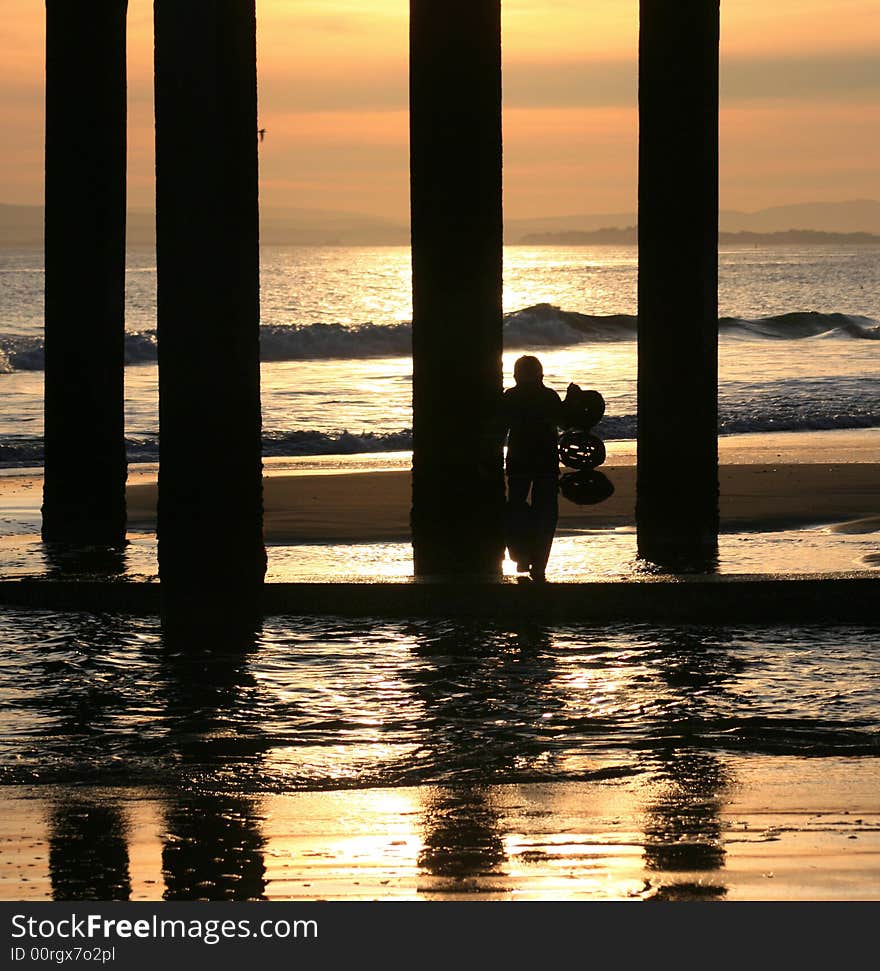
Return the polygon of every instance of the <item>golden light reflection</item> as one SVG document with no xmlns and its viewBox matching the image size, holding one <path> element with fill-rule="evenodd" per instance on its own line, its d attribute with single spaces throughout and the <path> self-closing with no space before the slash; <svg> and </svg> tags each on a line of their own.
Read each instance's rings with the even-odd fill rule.
<svg viewBox="0 0 880 971">
<path fill-rule="evenodd" d="M 413 756 L 419 750 L 416 744 L 391 744 L 377 741 L 381 733 L 364 726 L 358 729 L 359 742 L 312 746 L 289 746 L 270 748 L 265 752 L 264 761 L 266 768 L 283 775 L 288 775 L 297 779 L 332 780 L 338 784 L 361 779 L 367 769 L 371 773 L 380 772 L 383 765 L 390 765 Z"/>
<path fill-rule="evenodd" d="M 220 794 L 202 797 L 179 819 L 192 822 L 187 839 L 196 855 L 181 855 L 186 871 L 168 871 L 163 855 L 182 838 L 161 825 L 169 806 L 150 791 L 116 788 L 109 795 L 125 816 L 127 865 L 132 899 L 163 899 L 167 881 L 186 878 L 195 895 L 211 894 L 205 879 L 213 873 L 228 891 L 258 877 L 266 899 L 719 899 L 861 899 L 875 891 L 880 827 L 876 810 L 877 770 L 866 764 L 854 784 L 851 759 L 811 760 L 778 757 L 734 760 L 736 779 L 711 769 L 708 786 L 688 774 L 669 780 L 642 776 L 592 781 L 483 787 L 476 804 L 468 787 L 458 805 L 477 813 L 477 821 L 441 830 L 428 861 L 459 868 L 439 877 L 427 870 L 425 852 L 435 810 L 455 810 L 450 788 L 431 787 L 287 793 L 246 801 L 247 813 L 218 812 L 229 800 Z M 60 800 L 77 801 L 64 787 L 43 799 L 8 786 L 0 815 L 7 891 L 19 901 L 52 899 L 54 880 L 60 887 L 104 859 L 100 847 L 87 859 L 65 851 L 48 861 L 55 832 L 48 824 Z M 206 832 L 199 822 L 204 812 L 230 826 Z M 217 835 L 227 837 L 218 858 Z"/>
<path fill-rule="evenodd" d="M 273 900 L 318 896 L 328 899 L 416 898 L 417 860 L 422 845 L 418 830 L 419 806 L 416 789 L 375 789 L 318 793 L 306 793 L 267 798 L 264 830 L 269 848 L 266 858 L 267 895 Z"/>
</svg>

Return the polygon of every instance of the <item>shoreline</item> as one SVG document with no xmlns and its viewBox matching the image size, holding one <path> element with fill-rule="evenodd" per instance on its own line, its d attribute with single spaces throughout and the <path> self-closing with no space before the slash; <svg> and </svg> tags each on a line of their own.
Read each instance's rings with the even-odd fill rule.
<svg viewBox="0 0 880 971">
<path fill-rule="evenodd" d="M 747 572 L 830 572 L 880 565 L 880 428 L 862 431 L 791 433 L 732 436 L 719 439 L 721 535 L 738 560 L 747 554 Z M 410 456 L 409 452 L 351 456 L 315 456 L 264 460 L 265 542 L 272 551 L 273 580 L 342 573 L 410 574 L 406 548 L 409 544 Z M 553 560 L 560 575 L 630 574 L 635 545 L 635 441 L 610 441 L 608 462 L 599 469 L 613 481 L 615 494 L 596 506 L 576 506 L 562 498 Z M 0 532 L 8 576 L 43 571 L 39 540 L 42 469 L 7 470 L 0 477 Z M 156 465 L 130 467 L 127 494 L 131 568 L 136 574 L 155 574 Z M 204 464 L 206 489 L 223 473 L 216 463 Z M 590 533 L 589 549 L 565 548 Z M 355 549 L 373 548 L 361 564 Z M 298 561 L 289 559 L 299 548 Z"/>
<path fill-rule="evenodd" d="M 874 463 L 880 453 L 880 427 L 873 428 L 740 433 L 718 436 L 719 464 L 761 464 L 778 460 L 786 464 L 834 463 L 839 464 Z M 265 475 L 281 472 L 334 474 L 358 471 L 410 470 L 413 453 L 409 451 L 392 451 L 345 454 L 313 454 L 282 456 L 264 456 L 262 460 Z M 605 441 L 608 465 L 631 465 L 636 463 L 637 444 L 634 439 L 609 439 Z M 41 477 L 43 466 L 11 466 L 0 469 L 0 490 L 4 479 Z M 131 462 L 128 466 L 129 482 L 158 475 L 158 462 Z"/>
<path fill-rule="evenodd" d="M 835 464 L 780 463 L 723 465 L 719 468 L 721 532 L 759 532 L 829 525 L 851 534 L 876 532 L 880 527 L 880 462 Z M 268 545 L 311 543 L 402 542 L 409 540 L 410 478 L 409 470 L 299 471 L 268 469 L 264 475 L 264 527 Z M 625 530 L 634 528 L 635 465 L 603 465 L 600 470 L 614 483 L 615 493 L 607 500 L 595 506 L 577 506 L 560 496 L 559 535 L 586 530 Z M 23 535 L 38 532 L 43 477 L 31 474 L 0 479 L 0 535 Z M 130 533 L 155 533 L 157 484 L 152 473 L 132 473 L 127 487 L 128 525 Z M 209 479 L 216 473 L 206 468 L 205 475 Z"/>
</svg>

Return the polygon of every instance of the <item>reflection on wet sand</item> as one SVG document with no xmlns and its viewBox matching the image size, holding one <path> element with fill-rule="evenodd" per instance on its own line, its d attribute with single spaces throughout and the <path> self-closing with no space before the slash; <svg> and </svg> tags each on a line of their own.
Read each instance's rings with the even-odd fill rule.
<svg viewBox="0 0 880 971">
<path fill-rule="evenodd" d="M 95 803 L 82 796 L 74 796 L 70 801 L 56 805 L 50 813 L 49 826 L 49 867 L 53 900 L 129 900 L 131 893 L 126 821 L 122 812 L 116 805 Z"/>
<path fill-rule="evenodd" d="M 424 878 L 418 886 L 421 893 L 503 892 L 506 857 L 503 829 L 490 787 L 493 776 L 541 756 L 540 719 L 559 702 L 552 697 L 553 668 L 549 634 L 536 624 L 511 633 L 500 630 L 464 630 L 456 628 L 416 632 L 414 650 L 426 662 L 412 688 L 423 704 L 426 721 L 425 742 L 441 775 L 448 772 L 444 762 L 466 779 L 462 784 L 425 789 L 422 821 L 423 847 L 418 859 Z"/>
<path fill-rule="evenodd" d="M 670 763 L 667 773 L 660 774 L 658 780 L 665 788 L 645 809 L 644 851 L 645 867 L 662 880 L 653 893 L 654 898 L 668 900 L 718 898 L 725 896 L 727 891 L 720 873 L 725 864 L 726 852 L 723 845 L 723 825 L 720 815 L 723 805 L 721 795 L 728 782 L 716 758 L 702 754 L 679 756 Z"/>
<path fill-rule="evenodd" d="M 247 661 L 255 646 L 258 630 L 233 623 L 225 635 L 216 629 L 208 647 L 193 639 L 192 631 L 176 629 L 163 631 L 161 668 L 165 707 L 164 715 L 172 750 L 169 754 L 182 769 L 183 785 L 167 794 L 162 859 L 166 900 L 263 900 L 265 892 L 264 840 L 255 798 L 229 796 L 201 788 L 199 770 L 216 768 L 222 772 L 247 772 L 258 780 L 260 755 L 263 745 L 258 724 L 247 718 L 247 706 L 242 703 L 242 691 L 253 682 Z M 234 716 L 234 730 L 230 731 L 230 717 Z"/>
<path fill-rule="evenodd" d="M 508 876 L 528 861 L 550 863 L 570 877 L 593 881 L 596 869 L 616 853 L 600 849 L 609 842 L 609 833 L 582 833 L 567 842 L 508 839 L 508 823 L 490 785 L 494 771 L 548 758 L 539 728 L 549 723 L 568 700 L 556 681 L 548 632 L 535 628 L 505 637 L 503 646 L 486 637 L 466 638 L 452 634 L 417 638 L 418 653 L 435 661 L 433 673 L 416 685 L 432 728 L 427 742 L 459 767 L 465 762 L 471 770 L 467 784 L 423 790 L 423 848 L 418 863 L 428 878 L 420 887 L 421 892 L 500 892 L 498 877 Z M 723 898 L 727 889 L 717 877 L 725 862 L 722 819 L 723 794 L 730 781 L 718 758 L 689 748 L 689 727 L 699 723 L 701 700 L 737 671 L 737 663 L 713 642 L 711 651 L 700 637 L 679 632 L 670 641 L 656 645 L 662 655 L 656 671 L 672 695 L 652 727 L 655 741 L 644 760 L 651 797 L 644 809 L 643 863 L 650 875 L 638 895 L 660 899 Z M 598 807 L 582 806 L 579 815 L 598 816 Z M 506 735 L 506 721 L 518 727 Z M 541 658 L 542 663 L 516 664 Z M 470 730 L 461 732 L 463 718 Z M 484 664 L 488 652 L 494 663 Z"/>
<path fill-rule="evenodd" d="M 480 891 L 496 892 L 505 886 L 496 880 L 504 877 L 507 858 L 502 827 L 497 808 L 493 804 L 491 791 L 477 787 L 465 786 L 453 788 L 443 787 L 427 789 L 424 793 L 422 809 L 422 849 L 418 857 L 418 864 L 425 878 L 419 882 L 420 893 L 454 892 L 458 893 Z"/>
<path fill-rule="evenodd" d="M 736 672 L 736 663 L 721 650 L 707 650 L 704 640 L 683 635 L 650 647 L 661 654 L 655 670 L 669 693 L 643 757 L 643 835 L 609 826 L 607 797 L 615 782 L 583 788 L 593 801 L 574 805 L 569 794 L 556 810 L 569 815 L 575 828 L 561 837 L 515 817 L 529 798 L 516 788 L 495 786 L 492 781 L 539 767 L 543 776 L 554 774 L 553 722 L 572 702 L 570 685 L 556 668 L 551 633 L 533 624 L 512 632 L 499 628 L 412 628 L 412 650 L 422 663 L 405 669 L 408 693 L 423 714 L 422 749 L 435 774 L 451 777 L 451 783 L 418 788 L 420 819 L 415 844 L 419 894 L 508 896 L 543 867 L 542 885 L 555 897 L 564 873 L 568 895 L 620 893 L 666 899 L 721 897 L 727 890 L 717 875 L 724 865 L 722 806 L 728 776 L 715 756 L 690 748 L 690 735 L 699 724 L 701 700 Z M 175 767 L 176 785 L 165 792 L 161 857 L 165 899 L 256 900 L 272 896 L 273 866 L 266 857 L 285 853 L 265 838 L 266 810 L 262 799 L 233 789 L 263 790 L 262 769 L 273 740 L 249 705 L 257 686 L 250 665 L 259 632 L 231 628 L 224 638 L 215 633 L 208 647 L 180 630 L 165 630 L 159 650 L 159 692 L 166 745 L 162 759 Z M 126 829 L 122 813 L 110 805 L 71 804 L 52 811 L 52 887 L 58 899 L 95 895 L 117 900 L 129 896 Z M 80 732 L 101 731 L 102 705 L 70 702 L 65 729 Z M 639 884 L 628 847 L 641 844 L 646 877 Z M 297 843 L 297 817 L 286 814 L 285 843 Z M 619 869 L 619 880 L 597 884 L 597 874 L 611 867 Z M 618 807 L 628 816 L 638 807 L 631 791 Z M 621 682 L 620 690 L 637 696 L 646 686 Z M 367 840 L 368 854 L 386 852 L 381 843 Z M 111 649 L 107 626 L 99 646 Z M 588 631 L 578 649 L 590 650 Z"/>
<path fill-rule="evenodd" d="M 659 669 L 660 678 L 673 693 L 654 729 L 657 745 L 648 757 L 654 794 L 645 809 L 645 866 L 660 881 L 651 894 L 655 900 L 721 899 L 728 893 L 719 873 L 724 867 L 726 854 L 723 844 L 724 826 L 721 818 L 725 790 L 733 783 L 717 756 L 693 748 L 709 694 L 723 690 L 725 682 L 739 672 L 741 665 L 724 650 L 721 635 L 708 629 L 698 635 L 681 632 L 658 645 L 664 653 Z"/>
<path fill-rule="evenodd" d="M 261 822 L 254 799 L 229 798 L 218 795 L 183 794 L 169 797 L 165 811 L 166 832 L 163 836 L 162 866 L 165 885 L 164 900 L 263 900 L 266 888 L 264 854 L 266 843 L 261 832 Z"/>
<path fill-rule="evenodd" d="M 45 639 L 32 649 L 13 694 L 28 720 L 20 749 L 28 759 L 40 753 L 47 767 L 2 791 L 10 822 L 0 822 L 0 842 L 7 848 L 0 880 L 36 899 L 299 899 L 450 898 L 515 899 L 706 899 L 769 894 L 760 883 L 779 842 L 800 847 L 817 833 L 843 847 L 831 893 L 840 894 L 847 870 L 875 862 L 880 830 L 866 793 L 851 824 L 781 814 L 777 795 L 735 810 L 744 770 L 772 777 L 780 757 L 733 756 L 732 745 L 751 746 L 766 718 L 743 718 L 737 711 L 762 673 L 760 657 L 744 653 L 742 633 L 635 628 L 623 635 L 607 628 L 383 623 L 355 635 L 344 625 L 297 629 L 288 619 L 263 632 L 214 631 L 209 639 L 179 629 L 162 632 L 119 617 L 44 617 Z M 824 770 L 816 770 L 816 806 L 826 811 Z M 41 806 L 46 838 L 35 835 L 33 812 Z M 819 732 L 825 723 L 803 718 L 795 725 Z M 846 809 L 852 797 L 849 782 L 837 791 Z M 875 759 L 859 763 L 869 779 Z"/>
<path fill-rule="evenodd" d="M 99 801 L 80 790 L 75 790 L 66 798 L 55 801 L 48 813 L 47 829 L 49 842 L 48 862 L 53 898 L 57 900 L 129 900 L 131 893 L 128 845 L 128 827 L 124 813 L 113 800 Z M 63 740 L 69 737 L 113 739 L 113 698 L 105 677 L 98 670 L 103 655 L 118 649 L 124 635 L 124 626 L 118 619 L 98 622 L 92 617 L 80 617 L 73 624 L 68 636 L 79 648 L 76 669 L 56 663 L 50 651 L 43 662 L 46 682 L 55 688 L 41 697 L 40 703 L 52 712 L 57 721 L 56 735 Z M 103 554 L 115 555 L 115 551 L 97 551 L 103 561 Z M 81 682 L 72 690 L 71 678 Z M 47 543 L 47 559 L 50 549 L 58 551 Z"/>
</svg>

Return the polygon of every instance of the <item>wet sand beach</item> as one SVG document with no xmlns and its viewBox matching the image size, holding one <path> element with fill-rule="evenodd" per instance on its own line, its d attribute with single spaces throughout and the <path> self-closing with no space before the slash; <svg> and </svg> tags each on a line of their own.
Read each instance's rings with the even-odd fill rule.
<svg viewBox="0 0 880 971">
<path fill-rule="evenodd" d="M 721 530 L 770 530 L 814 524 L 859 523 L 848 528 L 869 533 L 880 527 L 880 435 L 873 429 L 862 431 L 733 436 L 719 440 Z M 390 469 L 379 454 L 363 464 L 342 457 L 331 463 L 266 460 L 264 473 L 265 535 L 268 544 L 404 542 L 409 538 L 410 487 L 407 457 L 397 456 Z M 609 442 L 609 460 L 600 469 L 614 482 L 614 496 L 596 506 L 576 506 L 561 497 L 559 531 L 633 526 L 635 498 L 635 445 L 631 442 Z M 0 519 L 7 535 L 17 532 L 14 521 L 33 521 L 41 502 L 42 476 L 30 470 L 10 470 L 0 478 Z M 127 494 L 129 525 L 132 532 L 147 532 L 155 530 L 156 467 L 130 466 Z M 208 467 L 206 477 L 223 474 Z"/>
<path fill-rule="evenodd" d="M 718 759 L 713 778 L 691 792 L 685 779 L 640 779 L 477 786 L 424 786 L 251 796 L 121 789 L 6 788 L 0 793 L 1 898 L 44 901 L 56 895 L 141 900 L 184 899 L 348 900 L 880 900 L 880 770 L 876 759 L 855 768 L 847 759 L 805 760 L 755 757 Z"/>
<path fill-rule="evenodd" d="M 880 527 L 880 465 L 877 461 L 880 438 L 871 431 L 767 436 L 734 436 L 720 441 L 720 507 L 722 530 L 768 530 L 812 524 L 860 521 L 868 532 Z M 357 472 L 277 469 L 269 462 L 265 478 L 265 535 L 268 543 L 407 541 L 411 486 L 407 469 Z M 595 506 L 576 506 L 561 497 L 559 530 L 610 528 L 633 525 L 635 500 L 635 452 L 633 443 L 609 443 L 609 462 L 601 468 L 616 487 L 613 497 Z M 153 529 L 155 524 L 155 482 L 133 479 L 128 490 L 129 516 L 134 529 Z M 763 440 L 758 450 L 754 438 Z"/>
<path fill-rule="evenodd" d="M 340 542 L 407 541 L 410 500 L 409 472 L 400 471 L 323 474 L 272 472 L 264 478 L 265 534 L 268 543 Z M 720 470 L 722 530 L 768 529 L 859 520 L 869 526 L 880 512 L 880 464 L 798 464 L 754 465 L 723 465 Z M 560 530 L 611 528 L 634 525 L 635 468 L 632 464 L 602 467 L 616 488 L 613 497 L 596 506 L 578 506 L 560 498 Z M 155 483 L 148 482 L 129 485 L 129 520 L 135 529 L 155 529 Z"/>
<path fill-rule="evenodd" d="M 878 567 L 880 524 L 880 433 L 870 430 L 743 435 L 720 438 L 721 571 L 728 573 L 834 573 Z M 268 581 L 407 577 L 413 572 L 408 527 L 410 496 L 408 452 L 264 460 L 265 537 L 269 553 Z M 548 572 L 551 579 L 584 580 L 602 576 L 634 577 L 635 442 L 608 442 L 609 461 L 601 469 L 614 483 L 615 495 L 598 506 L 577 506 L 560 499 L 560 519 Z M 0 478 L 0 575 L 40 576 L 47 568 L 38 535 L 42 484 L 37 470 L 8 470 Z M 132 578 L 156 577 L 155 518 L 157 466 L 131 465 L 128 486 L 129 541 L 125 571 Z M 206 480 L 223 472 L 205 467 Z"/>
</svg>

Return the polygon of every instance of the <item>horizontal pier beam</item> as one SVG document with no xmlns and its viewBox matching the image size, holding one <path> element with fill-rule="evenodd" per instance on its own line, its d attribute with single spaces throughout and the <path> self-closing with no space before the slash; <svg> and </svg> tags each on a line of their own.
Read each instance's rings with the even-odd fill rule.
<svg viewBox="0 0 880 971">
<path fill-rule="evenodd" d="M 562 583 L 535 585 L 506 582 L 306 582 L 265 584 L 262 603 L 264 615 L 334 616 L 355 618 L 372 617 L 433 617 L 492 620 L 510 623 L 526 621 L 599 623 L 632 622 L 707 624 L 778 623 L 877 623 L 876 605 L 880 596 L 880 575 L 867 573 L 795 577 L 765 576 L 721 576 Z M 24 579 L 0 581 L 0 605 L 72 611 L 159 614 L 161 585 L 154 583 Z"/>
</svg>

